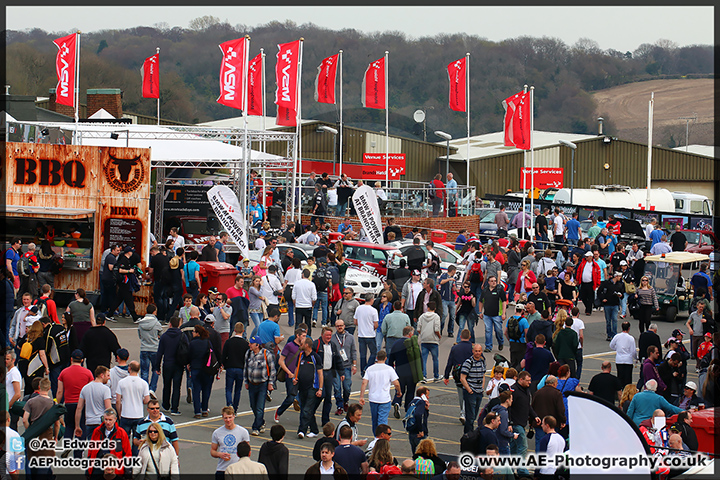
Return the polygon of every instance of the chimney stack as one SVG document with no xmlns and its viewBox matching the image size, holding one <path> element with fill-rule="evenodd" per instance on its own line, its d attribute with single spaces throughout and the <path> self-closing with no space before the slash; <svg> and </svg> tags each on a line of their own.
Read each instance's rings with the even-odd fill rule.
<svg viewBox="0 0 720 480">
<path fill-rule="evenodd" d="M 57 113 L 68 116 L 74 118 L 75 111 L 74 111 L 73 107 L 56 103 L 56 88 L 49 88 L 49 98 L 48 109 Z"/>
<path fill-rule="evenodd" d="M 105 109 L 111 115 L 118 119 L 122 118 L 122 93 L 120 89 L 114 88 L 105 88 L 101 89 L 87 89 L 87 116 L 88 118 L 101 109 Z"/>
</svg>

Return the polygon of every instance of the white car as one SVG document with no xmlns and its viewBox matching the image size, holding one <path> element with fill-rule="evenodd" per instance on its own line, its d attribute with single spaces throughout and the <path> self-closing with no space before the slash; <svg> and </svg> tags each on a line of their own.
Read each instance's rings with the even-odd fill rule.
<svg viewBox="0 0 720 480">
<path fill-rule="evenodd" d="M 359 297 L 367 293 L 372 293 L 377 297 L 383 288 L 382 280 L 378 277 L 372 274 L 353 267 L 348 267 L 345 276 L 345 285 L 353 288 L 355 297 Z M 287 243 L 277 244 L 281 260 L 285 255 L 288 249 L 293 249 L 294 257 L 300 259 L 303 267 L 307 264 L 307 258 L 312 256 L 315 246 L 311 245 L 295 243 L 291 244 Z M 250 266 L 253 267 L 258 264 L 261 256 L 261 252 L 257 250 L 251 250 L 248 257 L 250 261 Z"/>
<path fill-rule="evenodd" d="M 457 270 L 455 275 L 456 281 L 460 281 L 463 278 L 465 270 L 465 266 L 461 264 L 462 256 L 453 249 L 445 245 L 438 243 L 434 243 L 434 249 L 440 258 L 440 265 L 443 272 L 446 272 L 450 265 L 455 265 Z M 406 256 L 408 251 L 413 246 L 413 241 L 408 239 L 409 240 L 395 241 L 387 244 L 398 248 L 402 254 Z M 420 246 L 427 257 L 427 249 L 422 241 Z M 425 276 L 423 272 L 423 277 Z"/>
</svg>

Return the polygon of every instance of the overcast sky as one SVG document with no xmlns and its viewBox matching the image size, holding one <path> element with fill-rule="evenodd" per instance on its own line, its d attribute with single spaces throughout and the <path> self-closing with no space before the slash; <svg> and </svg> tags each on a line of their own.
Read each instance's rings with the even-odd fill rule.
<svg viewBox="0 0 720 480">
<path fill-rule="evenodd" d="M 187 28 L 191 19 L 205 15 L 213 15 L 234 26 L 240 24 L 252 27 L 274 21 L 292 20 L 299 25 L 310 22 L 319 26 L 335 30 L 352 28 L 365 32 L 394 30 L 403 32 L 410 37 L 433 36 L 440 33 L 464 33 L 498 41 L 525 35 L 536 37 L 548 36 L 559 38 L 570 46 L 583 37 L 595 40 L 602 50 L 612 48 L 623 52 L 635 50 L 641 43 L 654 43 L 659 39 L 669 39 L 680 46 L 714 43 L 714 11 L 712 6 L 647 6 L 639 7 L 607 6 L 487 7 L 449 6 L 399 7 L 395 6 L 301 7 L 280 6 L 264 7 L 205 7 L 189 6 L 141 7 L 137 6 L 117 7 L 84 6 L 80 7 L 25 6 L 21 7 L 6 7 L 6 28 L 13 30 L 39 28 L 51 32 L 66 32 L 76 28 L 83 33 L 106 29 L 121 29 L 139 26 L 152 26 L 160 22 L 167 22 L 170 27 L 178 26 Z"/>
</svg>

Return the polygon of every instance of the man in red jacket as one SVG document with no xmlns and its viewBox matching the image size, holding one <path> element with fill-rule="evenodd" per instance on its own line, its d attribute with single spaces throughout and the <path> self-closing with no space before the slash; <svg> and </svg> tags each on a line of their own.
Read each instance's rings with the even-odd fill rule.
<svg viewBox="0 0 720 480">
<path fill-rule="evenodd" d="M 102 458 L 108 453 L 118 458 L 121 463 L 123 458 L 128 458 L 132 457 L 130 441 L 124 429 L 120 428 L 117 422 L 117 413 L 111 408 L 104 411 L 103 416 L 103 423 L 95 428 L 90 439 L 94 441 L 113 440 L 120 440 L 120 442 L 115 441 L 112 449 L 90 449 L 88 458 Z M 115 473 L 119 476 L 124 476 L 125 468 L 120 464 Z M 88 470 L 88 477 L 91 477 L 93 472 L 92 465 Z"/>
<path fill-rule="evenodd" d="M 434 195 L 431 199 L 432 206 L 433 210 L 433 216 L 437 218 L 440 214 L 440 209 L 443 204 L 446 195 L 445 186 L 441 180 L 442 176 L 440 173 L 437 173 L 431 183 L 434 188 L 430 193 Z"/>
<path fill-rule="evenodd" d="M 576 271 L 576 278 L 580 285 L 579 298 L 585 304 L 585 315 L 591 315 L 594 302 L 595 293 L 601 282 L 601 274 L 599 264 L 594 260 L 592 251 L 588 251 L 580 262 Z"/>
</svg>

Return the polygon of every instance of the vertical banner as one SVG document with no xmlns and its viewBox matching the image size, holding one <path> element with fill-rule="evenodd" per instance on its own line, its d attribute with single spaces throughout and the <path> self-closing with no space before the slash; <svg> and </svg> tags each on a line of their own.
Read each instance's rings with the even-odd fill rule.
<svg viewBox="0 0 720 480">
<path fill-rule="evenodd" d="M 447 67 L 447 70 L 449 78 L 449 106 L 451 110 L 461 112 L 466 112 L 466 57 L 450 63 Z"/>
<path fill-rule="evenodd" d="M 316 78 L 314 95 L 316 102 L 323 103 L 335 104 L 335 93 L 336 77 L 339 55 L 337 54 L 332 56 L 325 58 L 317 68 L 318 72 Z"/>
<path fill-rule="evenodd" d="M 385 70 L 385 58 L 383 57 L 370 64 L 366 70 L 363 78 L 362 87 L 362 105 L 367 108 L 386 109 L 386 105 Z"/>
<path fill-rule="evenodd" d="M 141 69 L 142 83 L 142 98 L 159 98 L 159 53 L 152 56 L 147 58 L 146 58 Z"/>
<path fill-rule="evenodd" d="M 278 44 L 278 52 L 276 56 L 276 94 L 275 103 L 279 106 L 297 111 L 298 93 L 298 70 L 300 54 L 300 40 L 283 44 Z"/>
<path fill-rule="evenodd" d="M 247 114 L 253 116 L 262 116 L 263 114 L 262 95 L 264 87 L 263 82 L 262 59 L 262 53 L 250 60 L 248 67 L 248 103 Z"/>
<path fill-rule="evenodd" d="M 246 37 L 225 42 L 219 45 L 223 55 L 219 77 L 220 93 L 217 102 L 223 105 L 240 110 L 244 109 L 243 100 L 243 71 L 246 52 L 245 53 Z"/>
<path fill-rule="evenodd" d="M 373 189 L 366 184 L 356 189 L 352 197 L 353 204 L 357 213 L 360 222 L 368 237 L 372 243 L 380 244 L 384 243 L 380 211 L 375 193 Z"/>
<path fill-rule="evenodd" d="M 74 33 L 58 39 L 53 42 L 58 47 L 58 52 L 56 58 L 56 71 L 58 82 L 56 88 L 56 103 L 73 107 L 75 107 L 75 92 L 77 53 L 76 48 L 77 34 Z"/>
<path fill-rule="evenodd" d="M 513 146 L 520 149 L 527 150 L 531 149 L 531 124 L 530 101 L 530 96 L 528 92 L 520 92 L 506 99 L 502 103 L 505 110 L 504 127 L 504 146 Z"/>
<path fill-rule="evenodd" d="M 227 231 L 230 237 L 236 244 L 240 250 L 243 258 L 247 258 L 249 254 L 248 241 L 247 226 L 244 213 L 240 206 L 236 195 L 229 187 L 222 185 L 212 187 L 207 193 L 208 199 L 224 230 Z"/>
</svg>

